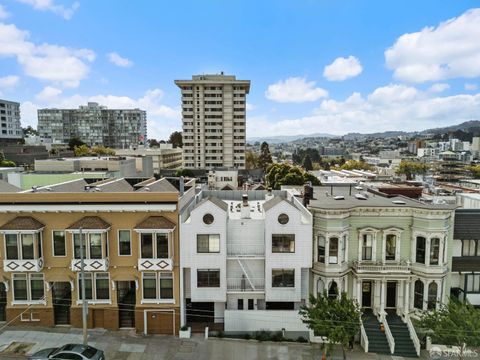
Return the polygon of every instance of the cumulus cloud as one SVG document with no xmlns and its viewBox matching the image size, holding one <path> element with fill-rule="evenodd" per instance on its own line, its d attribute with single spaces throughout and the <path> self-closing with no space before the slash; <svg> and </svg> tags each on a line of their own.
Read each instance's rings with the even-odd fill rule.
<svg viewBox="0 0 480 360">
<path fill-rule="evenodd" d="M 133 66 L 133 62 L 130 60 L 126 58 L 122 57 L 117 53 L 115 52 L 113 52 L 108 54 L 108 58 L 110 62 L 120 67 L 129 67 Z"/>
<path fill-rule="evenodd" d="M 75 12 L 80 6 L 79 2 L 73 2 L 68 8 L 63 5 L 54 4 L 56 3 L 52 0 L 16 0 L 19 2 L 32 6 L 35 10 L 44 11 L 48 11 L 53 13 L 62 17 L 66 20 L 70 20 Z"/>
<path fill-rule="evenodd" d="M 283 81 L 281 80 L 274 84 L 268 86 L 265 96 L 269 99 L 277 102 L 286 103 L 299 103 L 315 101 L 321 98 L 328 97 L 328 92 L 321 88 L 315 87 L 316 83 L 315 81 L 308 81 L 304 78 L 298 77 L 290 77 Z"/>
<path fill-rule="evenodd" d="M 363 70 L 362 66 L 359 59 L 353 56 L 349 56 L 348 58 L 340 57 L 336 58 L 330 65 L 325 66 L 324 70 L 323 75 L 327 80 L 332 81 L 342 81 L 354 77 L 358 76 Z"/>
<path fill-rule="evenodd" d="M 4 6 L 0 4 L 0 20 L 3 20 L 9 17 L 10 15 L 7 11 Z"/>
<path fill-rule="evenodd" d="M 167 139 L 171 132 L 178 131 L 181 125 L 181 110 L 178 108 L 173 108 L 161 103 L 165 93 L 160 89 L 155 89 L 147 90 L 140 98 L 133 98 L 128 96 L 108 95 L 101 94 L 90 96 L 85 96 L 77 94 L 69 96 L 63 96 L 63 90 L 48 86 L 35 96 L 35 102 L 26 102 L 22 103 L 22 123 L 33 126 L 37 126 L 37 109 L 42 108 L 76 108 L 89 102 L 96 102 L 107 107 L 112 109 L 127 108 L 138 108 L 147 111 L 147 129 L 149 138 Z"/>
<path fill-rule="evenodd" d="M 477 84 L 469 83 L 465 83 L 464 88 L 466 89 L 464 90 L 470 91 L 474 91 L 478 89 L 478 85 Z"/>
<path fill-rule="evenodd" d="M 8 75 L 10 76 L 1 77 L 0 80 L 0 88 L 4 89 L 9 88 L 11 88 L 17 85 L 20 79 L 18 76 L 12 75 Z"/>
<path fill-rule="evenodd" d="M 480 9 L 471 9 L 460 16 L 441 23 L 435 27 L 426 27 L 418 32 L 404 34 L 397 39 L 393 46 L 385 51 L 385 56 L 387 67 L 394 71 L 394 77 L 398 80 L 415 83 L 420 83 L 461 77 L 466 78 L 474 78 L 480 76 L 480 30 Z"/>
<path fill-rule="evenodd" d="M 90 70 L 88 63 L 95 59 L 95 54 L 92 50 L 86 49 L 74 49 L 61 46 L 44 43 L 39 45 L 32 42 L 28 41 L 29 35 L 27 31 L 21 30 L 12 24 L 7 25 L 0 23 L 0 56 L 15 57 L 25 73 L 30 76 L 37 79 L 57 83 L 65 87 L 77 87 L 82 79 L 86 78 Z"/>
<path fill-rule="evenodd" d="M 435 83 L 427 90 L 430 92 L 435 93 L 439 93 L 449 89 L 450 87 L 450 85 L 446 83 Z"/>
<path fill-rule="evenodd" d="M 350 132 L 366 133 L 393 130 L 422 130 L 428 128 L 449 125 L 453 122 L 465 121 L 477 118 L 480 111 L 480 94 L 462 94 L 441 97 L 427 91 L 423 92 L 413 87 L 396 84 L 392 84 L 376 89 L 366 96 L 356 92 L 343 100 L 324 99 L 320 104 L 310 115 L 273 121 L 261 116 L 252 121 L 247 122 L 248 134 L 266 133 L 272 135 L 299 134 L 324 132 L 340 135 Z"/>
</svg>

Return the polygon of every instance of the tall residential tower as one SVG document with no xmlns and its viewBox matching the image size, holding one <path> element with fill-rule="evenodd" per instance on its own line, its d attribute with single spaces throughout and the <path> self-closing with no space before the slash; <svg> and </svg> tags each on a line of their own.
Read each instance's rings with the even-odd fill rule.
<svg viewBox="0 0 480 360">
<path fill-rule="evenodd" d="M 235 167 L 241 169 L 245 168 L 246 116 L 246 96 L 250 89 L 250 80 L 237 80 L 235 76 L 226 75 L 222 74 L 210 75 L 194 75 L 191 80 L 176 80 L 175 84 L 180 87 L 182 95 L 183 140 L 184 168 L 202 168 Z"/>
<path fill-rule="evenodd" d="M 22 138 L 23 136 L 20 119 L 20 105 L 18 102 L 14 102 L 0 99 L 0 144 L 10 143 L 14 143 Z"/>
</svg>

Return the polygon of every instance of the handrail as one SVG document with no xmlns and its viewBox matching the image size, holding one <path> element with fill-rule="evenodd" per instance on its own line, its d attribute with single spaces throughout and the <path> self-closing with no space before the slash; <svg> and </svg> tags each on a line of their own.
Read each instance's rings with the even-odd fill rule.
<svg viewBox="0 0 480 360">
<path fill-rule="evenodd" d="M 360 320 L 361 326 L 360 331 L 361 329 L 361 345 L 366 353 L 368 352 L 369 344 L 368 338 L 363 324 L 363 321 Z"/>
<path fill-rule="evenodd" d="M 417 355 L 418 356 L 420 356 L 420 342 L 417 335 L 409 316 L 407 316 L 405 317 L 407 326 L 409 331 L 410 337 L 414 344 Z"/>
<path fill-rule="evenodd" d="M 395 350 L 395 341 L 392 334 L 390 329 L 386 318 L 385 315 L 382 315 L 381 319 L 383 320 L 381 321 L 384 327 L 384 329 L 387 339 L 390 349 L 391 353 L 393 354 Z"/>
</svg>

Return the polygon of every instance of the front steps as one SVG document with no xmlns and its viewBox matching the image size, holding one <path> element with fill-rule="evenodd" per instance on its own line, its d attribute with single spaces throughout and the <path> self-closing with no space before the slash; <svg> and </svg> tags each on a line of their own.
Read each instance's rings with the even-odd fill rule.
<svg viewBox="0 0 480 360">
<path fill-rule="evenodd" d="M 386 319 L 390 328 L 393 337 L 395 341 L 395 350 L 393 355 L 398 356 L 414 358 L 418 358 L 413 341 L 411 340 L 410 335 L 407 324 L 405 324 L 399 316 L 393 313 L 386 316 Z"/>
<path fill-rule="evenodd" d="M 370 352 L 382 354 L 387 354 L 391 355 L 391 353 L 387 339 L 385 333 L 380 330 L 380 323 L 377 319 L 375 315 L 370 311 L 366 311 L 363 316 L 363 324 L 368 340 L 368 351 Z"/>
</svg>

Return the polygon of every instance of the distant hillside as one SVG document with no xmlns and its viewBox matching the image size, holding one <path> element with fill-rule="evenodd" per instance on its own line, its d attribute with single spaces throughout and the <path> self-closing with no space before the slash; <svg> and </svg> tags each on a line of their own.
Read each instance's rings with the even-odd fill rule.
<svg viewBox="0 0 480 360">
<path fill-rule="evenodd" d="M 247 137 L 247 142 L 250 143 L 261 142 L 265 141 L 270 144 L 286 143 L 289 142 L 294 141 L 299 139 L 317 137 L 336 137 L 335 135 L 320 133 L 314 133 L 316 134 L 306 135 L 298 135 L 282 136 L 260 137 Z"/>
<path fill-rule="evenodd" d="M 448 127 L 429 129 L 425 130 L 420 133 L 425 134 L 430 134 L 428 133 L 437 134 L 443 134 L 451 132 L 459 131 L 459 130 L 467 132 L 478 133 L 480 133 L 480 120 L 470 120 L 457 125 L 448 126 Z"/>
</svg>

